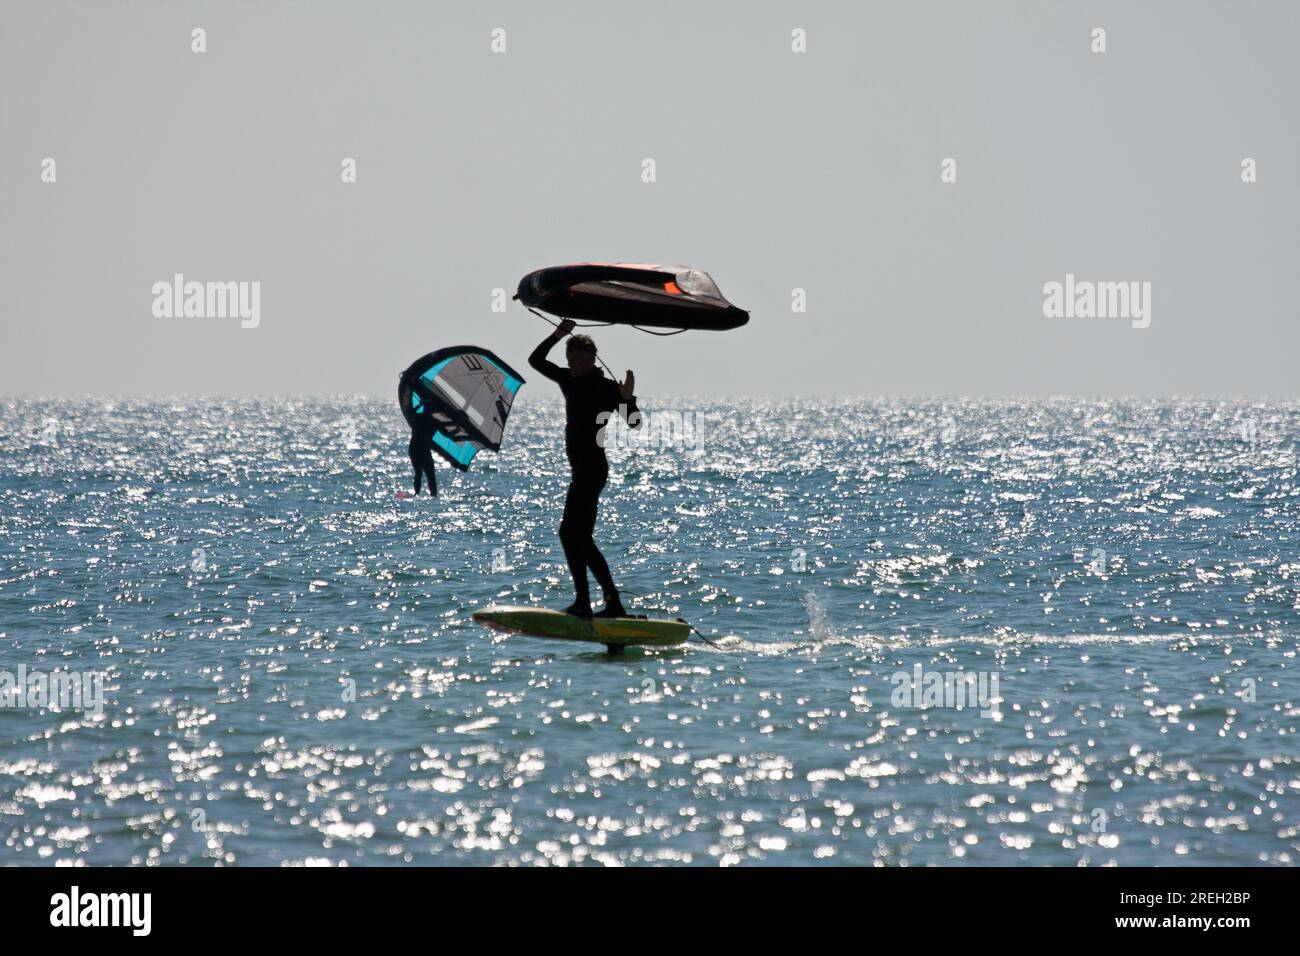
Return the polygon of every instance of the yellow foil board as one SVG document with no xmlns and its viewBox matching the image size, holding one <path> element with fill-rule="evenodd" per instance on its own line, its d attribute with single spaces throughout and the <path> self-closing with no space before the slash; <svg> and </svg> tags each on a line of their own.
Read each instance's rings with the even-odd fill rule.
<svg viewBox="0 0 1300 956">
<path fill-rule="evenodd" d="M 582 618 L 552 609 L 517 606 L 490 606 L 473 613 L 475 622 L 494 629 L 541 638 L 572 640 L 606 645 L 611 651 L 626 646 L 641 646 L 660 647 L 680 645 L 686 641 L 691 627 L 682 619 L 669 620 L 640 617 L 598 618 Z"/>
</svg>

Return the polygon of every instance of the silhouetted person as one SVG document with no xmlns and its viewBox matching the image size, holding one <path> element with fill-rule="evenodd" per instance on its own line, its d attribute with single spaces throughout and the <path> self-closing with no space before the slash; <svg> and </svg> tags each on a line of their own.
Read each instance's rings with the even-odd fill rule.
<svg viewBox="0 0 1300 956">
<path fill-rule="evenodd" d="M 422 476 L 426 476 L 430 495 L 437 496 L 437 484 L 431 445 L 434 428 L 431 415 L 414 415 L 415 423 L 412 427 L 411 436 L 408 446 L 408 452 L 414 471 L 414 495 L 419 496 Z"/>
<path fill-rule="evenodd" d="M 608 459 L 598 436 L 611 415 L 621 411 L 630 427 L 638 427 L 641 421 L 634 393 L 635 378 L 630 369 L 621 385 L 604 375 L 596 366 L 597 348 L 587 335 L 572 336 L 566 344 L 567 368 L 562 368 L 546 358 L 550 350 L 576 326 L 572 320 L 566 320 L 530 354 L 529 364 L 544 376 L 558 383 L 566 402 L 565 449 L 573 473 L 558 534 L 575 584 L 576 600 L 565 612 L 579 616 L 592 616 L 588 578 L 588 568 L 602 588 L 605 606 L 597 616 L 609 617 L 627 616 L 603 555 L 596 546 L 593 537 L 599 498 L 608 478 Z"/>
</svg>

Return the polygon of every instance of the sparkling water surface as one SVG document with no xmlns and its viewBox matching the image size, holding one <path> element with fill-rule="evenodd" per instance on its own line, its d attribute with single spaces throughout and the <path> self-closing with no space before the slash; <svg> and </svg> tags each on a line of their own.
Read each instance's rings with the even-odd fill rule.
<svg viewBox="0 0 1300 956">
<path fill-rule="evenodd" d="M 1269 402 L 677 400 L 650 405 L 653 427 L 676 421 L 684 439 L 616 451 L 597 536 L 634 611 L 688 618 L 713 643 L 613 657 L 582 644 L 503 636 L 474 625 L 471 611 L 494 602 L 564 606 L 572 593 L 555 535 L 565 482 L 559 405 L 522 400 L 501 454 L 482 453 L 467 475 L 440 468 L 440 498 L 397 501 L 410 482 L 405 427 L 393 402 L 192 399 L 0 401 L 0 672 L 102 674 L 103 708 L 0 707 L 0 864 L 691 864 L 1292 865 L 1300 848 L 1300 681 L 1300 493 L 1296 455 L 1300 404 Z M 914 675 L 924 687 L 958 672 L 982 682 L 978 701 L 903 694 Z"/>
</svg>

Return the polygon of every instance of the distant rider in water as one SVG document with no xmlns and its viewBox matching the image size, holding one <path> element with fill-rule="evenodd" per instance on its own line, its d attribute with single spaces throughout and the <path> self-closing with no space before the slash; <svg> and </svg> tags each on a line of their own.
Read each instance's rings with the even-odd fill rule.
<svg viewBox="0 0 1300 956">
<path fill-rule="evenodd" d="M 426 475 L 430 495 L 437 497 L 436 474 L 431 450 L 434 428 L 432 415 L 416 415 L 408 447 L 408 452 L 414 471 L 414 495 L 418 496 L 421 489 L 421 477 Z"/>
<path fill-rule="evenodd" d="M 572 320 L 565 320 L 533 352 L 528 361 L 533 368 L 559 385 L 566 402 L 565 448 L 572 472 L 559 534 L 575 586 L 576 600 L 565 612 L 582 617 L 593 617 L 587 574 L 589 568 L 603 590 L 604 606 L 597 617 L 627 616 L 608 566 L 593 539 L 599 497 L 608 479 L 608 462 L 600 436 L 611 415 L 621 412 L 630 428 L 639 427 L 641 417 L 636 404 L 633 372 L 628 369 L 624 383 L 618 384 L 596 368 L 597 347 L 588 335 L 573 335 L 566 344 L 567 370 L 545 358 L 552 348 L 576 326 Z"/>
</svg>

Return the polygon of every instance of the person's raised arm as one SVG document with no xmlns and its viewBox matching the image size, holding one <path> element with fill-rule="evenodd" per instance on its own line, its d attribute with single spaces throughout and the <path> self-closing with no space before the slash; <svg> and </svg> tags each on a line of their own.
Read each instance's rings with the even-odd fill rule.
<svg viewBox="0 0 1300 956">
<path fill-rule="evenodd" d="M 557 382 L 561 381 L 564 376 L 563 370 L 556 364 L 548 360 L 547 356 L 551 349 L 575 327 L 575 322 L 566 319 L 561 322 L 554 332 L 539 344 L 528 358 L 530 366 L 547 378 Z"/>
<path fill-rule="evenodd" d="M 624 409 L 624 416 L 630 428 L 638 428 L 641 424 L 641 415 L 637 405 L 635 394 L 635 380 L 634 373 L 629 369 L 626 373 L 625 381 L 618 384 L 618 390 L 621 403 Z"/>
</svg>

